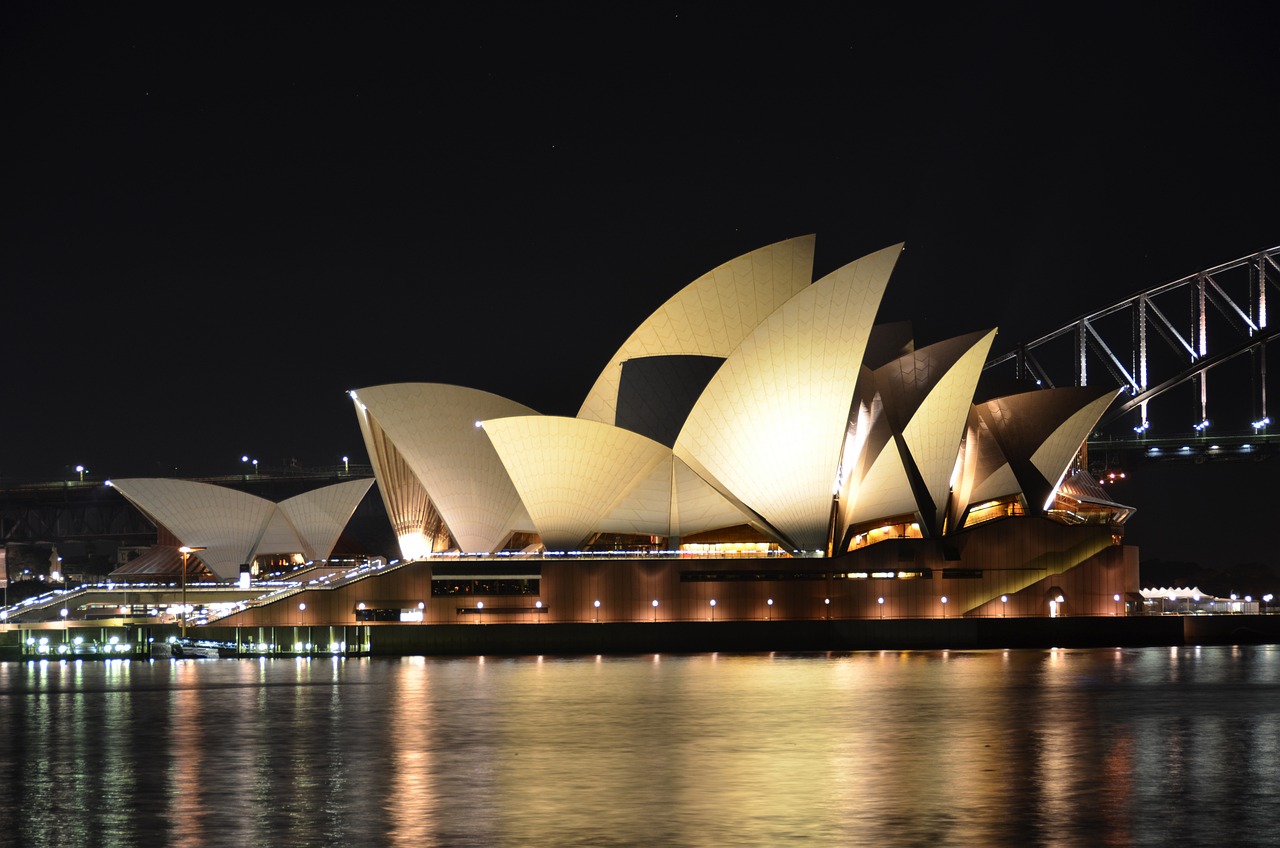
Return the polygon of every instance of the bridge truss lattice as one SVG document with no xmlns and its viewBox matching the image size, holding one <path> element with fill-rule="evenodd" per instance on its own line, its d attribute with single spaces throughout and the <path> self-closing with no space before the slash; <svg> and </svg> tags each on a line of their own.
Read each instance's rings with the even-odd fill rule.
<svg viewBox="0 0 1280 848">
<path fill-rule="evenodd" d="M 1129 424 L 1140 438 L 1158 422 L 1160 432 L 1194 432 L 1203 435 L 1208 428 L 1220 424 L 1224 431 L 1264 433 L 1270 422 L 1267 410 L 1267 348 L 1280 332 L 1268 319 L 1268 297 L 1280 304 L 1280 245 L 1213 267 L 1133 295 L 989 361 L 987 371 L 1012 370 L 1015 377 L 1044 387 L 1099 385 L 1102 380 L 1111 381 L 1123 391 L 1099 423 L 1099 430 Z M 1152 404 L 1158 398 L 1173 399 L 1159 404 L 1163 421 L 1157 422 Z M 1173 391 L 1189 385 L 1191 392 Z M 1185 405 L 1179 411 L 1177 395 Z"/>
</svg>

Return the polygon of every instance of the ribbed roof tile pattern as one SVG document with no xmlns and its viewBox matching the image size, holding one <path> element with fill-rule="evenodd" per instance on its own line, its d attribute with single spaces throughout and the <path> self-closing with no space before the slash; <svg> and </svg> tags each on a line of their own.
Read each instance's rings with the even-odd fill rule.
<svg viewBox="0 0 1280 848">
<path fill-rule="evenodd" d="M 573 549 L 598 528 L 602 518 L 617 507 L 637 485 L 664 467 L 670 475 L 671 452 L 667 447 L 630 431 L 594 421 L 550 416 L 523 416 L 486 421 L 483 428 L 506 467 L 545 545 L 550 549 Z M 669 487 L 665 498 L 650 499 L 647 514 L 638 514 L 635 519 L 659 527 L 669 527 L 670 498 Z M 639 500 L 632 500 L 633 509 L 641 504 Z"/>
<path fill-rule="evenodd" d="M 858 524 L 879 519 L 916 513 L 918 507 L 903 460 L 896 441 L 891 439 L 874 459 L 864 478 L 856 485 L 850 495 L 850 507 L 847 520 L 849 524 Z"/>
<path fill-rule="evenodd" d="M 770 245 L 726 262 L 684 287 L 650 316 L 628 338 L 604 367 L 577 414 L 580 418 L 614 425 L 622 362 L 635 357 L 662 355 L 691 355 L 727 357 L 751 331 L 791 297 L 806 288 L 811 282 L 815 239 L 811 234 Z"/>
<path fill-rule="evenodd" d="M 343 530 L 375 481 L 371 478 L 362 478 L 319 488 L 282 501 L 277 505 L 280 512 L 287 517 L 303 543 L 303 552 L 311 561 L 328 559 Z"/>
<path fill-rule="evenodd" d="M 941 532 L 942 511 L 945 507 L 959 449 L 968 419 L 976 386 L 996 334 L 994 330 L 983 336 L 965 351 L 951 368 L 937 380 L 902 431 L 902 435 L 931 499 L 931 504 L 921 504 L 921 515 L 936 533 Z"/>
<path fill-rule="evenodd" d="M 754 517 L 745 513 L 697 474 L 681 459 L 674 457 L 673 478 L 674 482 L 672 535 L 678 537 L 689 536 L 713 530 L 744 524 L 749 524 L 759 529 L 764 529 Z"/>
<path fill-rule="evenodd" d="M 372 416 L 410 468 L 414 471 L 462 552 L 490 552 L 498 550 L 513 530 L 531 529 L 520 498 L 495 450 L 477 422 L 497 418 L 537 415 L 536 411 L 518 403 L 481 390 L 436 383 L 403 383 L 370 387 L 356 391 L 352 398 Z"/>
<path fill-rule="evenodd" d="M 782 241 L 725 263 L 686 286 L 645 320 L 617 351 L 587 394 L 576 418 L 552 418 L 486 392 L 438 384 L 396 384 L 352 392 L 382 493 L 406 557 L 443 550 L 450 534 L 461 551 L 495 551 L 516 531 L 538 533 L 546 550 L 574 549 L 600 534 L 630 534 L 675 540 L 744 524 L 788 547 L 820 552 L 853 526 L 909 516 L 928 537 L 956 531 L 970 502 L 998 495 L 1048 493 L 1107 404 L 1048 394 L 975 406 L 973 400 L 995 330 L 971 333 L 917 349 L 905 323 L 872 327 L 902 244 L 872 253 L 812 284 L 813 236 Z"/>
<path fill-rule="evenodd" d="M 221 579 L 237 579 L 241 566 L 261 554 L 301 554 L 310 560 L 327 559 L 354 511 L 374 481 L 367 477 L 313 490 L 278 503 L 227 487 L 192 481 L 158 478 L 113 479 L 110 485 L 158 525 L 164 526 L 186 546 L 205 549 L 193 553 Z"/>
<path fill-rule="evenodd" d="M 980 423 L 984 460 L 979 466 L 969 500 L 976 503 L 992 498 L 1020 492 L 1035 501 L 1045 501 L 1070 466 L 1088 433 L 1117 395 L 1117 390 L 1079 387 L 1061 387 L 1035 390 L 994 398 L 974 406 L 974 413 Z"/>
<path fill-rule="evenodd" d="M 846 512 L 850 524 L 917 512 L 927 533 L 939 533 L 949 488 L 972 405 L 972 395 L 996 331 L 966 335 L 913 350 L 873 371 L 874 387 L 884 409 L 876 427 L 889 427 L 897 439 L 872 439 L 873 445 L 884 447 L 875 455 L 864 478 L 852 485 Z M 927 493 L 928 502 L 921 502 L 911 482 L 913 473 Z"/>
<path fill-rule="evenodd" d="M 758 513 L 790 543 L 808 550 L 825 547 L 835 482 L 862 357 L 881 298 L 902 247 L 897 244 L 842 267 L 788 300 L 745 338 L 712 379 L 690 415 L 676 443 L 675 454 Z"/>
<path fill-rule="evenodd" d="M 352 392 L 359 426 L 379 484 L 379 490 L 403 559 L 414 560 L 429 555 L 434 549 L 433 541 L 437 533 L 448 538 L 448 532 L 428 496 L 420 480 L 382 428 Z"/>
<path fill-rule="evenodd" d="M 166 528 L 187 546 L 205 548 L 195 553 L 220 579 L 238 578 L 241 564 L 249 562 L 276 509 L 276 505 L 270 501 L 236 490 L 206 483 L 164 478 L 136 478 L 110 481 L 112 486 L 154 521 Z"/>
<path fill-rule="evenodd" d="M 1109 391 L 1081 408 L 1055 429 L 1053 433 L 1031 456 L 1031 462 L 1051 485 L 1050 498 L 1061 483 L 1080 447 L 1106 410 L 1119 394 L 1121 390 Z M 1047 503 L 1039 505 L 1047 508 Z"/>
</svg>

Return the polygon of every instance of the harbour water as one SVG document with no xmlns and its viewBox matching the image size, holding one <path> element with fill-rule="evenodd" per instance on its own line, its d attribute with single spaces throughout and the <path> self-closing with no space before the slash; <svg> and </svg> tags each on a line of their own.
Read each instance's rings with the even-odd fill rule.
<svg viewBox="0 0 1280 848">
<path fill-rule="evenodd" d="M 38 848 L 92 846 L 778 846 L 1273 845 L 1280 841 L 1280 646 L 1160 648 L 530 657 L 41 661 L 0 663 L 0 844 Z"/>
</svg>

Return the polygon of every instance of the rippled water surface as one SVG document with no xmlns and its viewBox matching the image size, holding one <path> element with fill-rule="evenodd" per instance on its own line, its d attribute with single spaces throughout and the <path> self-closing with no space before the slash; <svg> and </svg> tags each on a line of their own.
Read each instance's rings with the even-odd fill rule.
<svg viewBox="0 0 1280 848">
<path fill-rule="evenodd" d="M 537 658 L 91 661 L 0 664 L 0 843 L 21 846 L 457 846 L 1244 845 L 1280 844 L 1280 647 Z"/>
</svg>

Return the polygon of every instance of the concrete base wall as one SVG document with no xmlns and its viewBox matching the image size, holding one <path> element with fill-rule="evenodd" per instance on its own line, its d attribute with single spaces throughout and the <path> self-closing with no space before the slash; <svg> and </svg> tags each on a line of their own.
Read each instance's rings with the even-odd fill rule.
<svg viewBox="0 0 1280 848">
<path fill-rule="evenodd" d="M 835 621 L 601 623 L 597 624 L 382 626 L 370 629 L 372 655 L 551 655 L 649 653 L 896 650 L 1176 646 L 1187 644 L 1227 644 L 1244 634 L 1248 641 L 1280 642 L 1280 617 L 1235 617 L 1212 626 L 1173 617 L 1104 617 L 946 620 L 938 619 Z M 1194 624 L 1195 642 L 1189 641 L 1187 630 Z"/>
<path fill-rule="evenodd" d="M 1280 615 L 1227 615 L 1219 616 L 1174 616 L 861 620 L 583 623 L 422 625 L 418 624 L 373 624 L 366 627 L 201 628 L 195 637 L 230 642 L 268 641 L 279 644 L 276 654 L 291 656 L 297 641 L 348 641 L 349 653 L 367 652 L 375 656 L 571 655 L 724 652 L 806 652 L 874 650 L 971 650 L 1017 648 L 1068 648 L 1259 644 L 1280 644 Z M 16 628 L 0 634 L 0 661 L 25 659 L 19 643 L 24 631 Z M 144 636 L 163 641 L 178 630 L 167 626 L 147 628 Z"/>
</svg>

